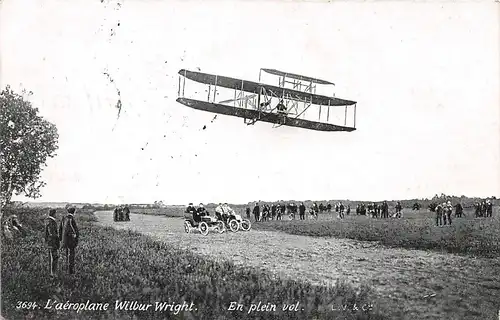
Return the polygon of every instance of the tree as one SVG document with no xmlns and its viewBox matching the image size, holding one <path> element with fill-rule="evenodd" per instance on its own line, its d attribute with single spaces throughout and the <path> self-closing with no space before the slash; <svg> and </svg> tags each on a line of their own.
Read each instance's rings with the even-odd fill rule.
<svg viewBox="0 0 500 320">
<path fill-rule="evenodd" d="M 0 94 L 0 154 L 1 176 L 1 203 L 2 207 L 10 202 L 13 194 L 26 196 L 35 199 L 41 196 L 40 192 L 45 184 L 40 177 L 42 170 L 46 165 L 47 159 L 55 156 L 58 145 L 58 134 L 56 126 L 38 115 L 38 109 L 33 107 L 25 97 L 33 93 L 23 90 L 21 95 L 13 92 L 8 85 Z"/>
</svg>

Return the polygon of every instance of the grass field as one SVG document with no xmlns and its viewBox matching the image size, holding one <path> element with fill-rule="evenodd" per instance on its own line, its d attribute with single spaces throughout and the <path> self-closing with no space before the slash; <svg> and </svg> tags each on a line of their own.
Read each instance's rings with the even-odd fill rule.
<svg viewBox="0 0 500 320">
<path fill-rule="evenodd" d="M 345 238 L 366 241 L 376 241 L 386 246 L 416 249 L 428 249 L 452 253 L 463 254 L 485 257 L 500 257 L 500 215 L 496 206 L 492 218 L 474 218 L 473 211 L 465 210 L 466 217 L 452 219 L 452 226 L 440 227 L 435 226 L 434 213 L 424 210 L 417 212 L 408 210 L 402 219 L 373 219 L 363 216 L 350 215 L 341 220 L 336 218 L 336 213 L 323 214 L 316 220 L 271 221 L 254 223 L 253 228 L 260 230 L 274 230 L 297 235 L 305 235 L 315 237 L 324 237 Z"/>
<path fill-rule="evenodd" d="M 303 221 L 297 220 L 289 221 L 287 217 L 280 221 L 255 222 L 252 215 L 253 228 L 257 230 L 273 230 L 298 235 L 305 235 L 315 237 L 323 237 L 344 238 L 365 241 L 375 241 L 387 246 L 438 251 L 484 257 L 500 257 L 500 216 L 497 205 L 494 209 L 493 218 L 475 218 L 472 209 L 465 209 L 465 218 L 453 218 L 453 226 L 435 227 L 435 214 L 424 209 L 417 211 L 405 210 L 403 219 L 371 219 L 365 216 L 346 215 L 344 220 L 337 219 L 335 212 L 319 214 L 319 220 L 307 220 Z M 168 207 L 159 209 L 133 209 L 132 213 L 138 213 L 174 217 L 184 217 L 183 207 Z M 234 207 L 237 213 L 244 215 L 244 207 Z M 208 208 L 213 215 L 214 208 Z"/>
<path fill-rule="evenodd" d="M 14 211 L 28 231 L 28 235 L 13 242 L 2 241 L 2 315 L 7 319 L 156 319 L 160 318 L 199 319 L 253 319 L 257 317 L 264 319 L 387 319 L 383 305 L 377 304 L 370 287 L 354 287 L 345 283 L 339 283 L 335 286 L 314 286 L 304 282 L 280 279 L 268 273 L 254 269 L 237 267 L 230 262 L 210 260 L 174 246 L 154 241 L 147 237 L 136 233 L 101 227 L 94 224 L 95 218 L 91 212 L 80 212 L 77 218 L 81 231 L 80 245 L 77 251 L 77 274 L 72 277 L 61 272 L 57 279 L 51 280 L 48 276 L 48 254 L 43 242 L 43 221 L 46 211 L 41 209 L 22 209 Z M 142 303 L 167 302 L 174 303 L 193 302 L 197 311 L 175 315 L 171 312 L 162 313 L 151 311 L 114 311 L 115 300 L 135 300 Z M 110 310 L 101 312 L 83 311 L 78 314 L 74 311 L 62 310 L 16 310 L 17 301 L 31 301 L 44 306 L 49 298 L 59 302 L 95 302 L 110 303 Z M 298 312 L 266 312 L 254 313 L 227 311 L 231 302 L 235 301 L 247 306 L 253 303 L 267 302 L 271 299 L 280 308 L 284 303 L 292 304 L 300 300 L 301 308 Z M 376 306 L 370 311 L 340 312 L 331 310 L 332 305 L 347 305 L 349 310 L 355 303 L 358 307 L 370 304 Z M 13 211 L 4 211 L 4 216 L 10 215 Z"/>
</svg>

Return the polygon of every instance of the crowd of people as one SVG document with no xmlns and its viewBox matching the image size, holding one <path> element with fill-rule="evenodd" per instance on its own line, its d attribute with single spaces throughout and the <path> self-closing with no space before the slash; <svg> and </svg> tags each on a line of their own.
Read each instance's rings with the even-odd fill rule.
<svg viewBox="0 0 500 320">
<path fill-rule="evenodd" d="M 319 213 L 327 212 L 331 212 L 334 208 L 339 218 L 344 219 L 345 214 L 349 215 L 351 210 L 350 205 L 345 206 L 342 202 L 336 203 L 334 207 L 329 203 L 325 204 L 321 203 L 319 205 L 315 202 L 307 208 L 303 201 L 298 205 L 294 202 L 287 203 L 283 201 L 279 201 L 276 203 L 265 203 L 255 202 L 252 209 L 249 205 L 245 211 L 248 220 L 251 216 L 253 214 L 255 222 L 256 221 L 282 220 L 284 216 L 292 220 L 296 219 L 297 215 L 300 220 L 305 220 L 307 216 L 311 219 L 317 219 Z"/>
<path fill-rule="evenodd" d="M 333 207 L 330 203 L 322 204 L 313 203 L 307 208 L 303 201 L 298 205 L 294 202 L 287 203 L 283 201 L 279 201 L 276 203 L 267 203 L 255 202 L 252 209 L 249 205 L 245 211 L 248 220 L 253 215 L 255 221 L 259 221 L 282 220 L 284 216 L 291 220 L 296 219 L 297 215 L 300 220 L 305 220 L 308 215 L 310 219 L 317 219 L 319 213 L 336 211 L 338 218 L 342 219 L 351 213 L 351 208 L 349 204 L 345 205 L 341 202 L 337 202 Z M 402 218 L 403 211 L 403 207 L 400 201 L 396 201 L 394 205 L 394 210 L 390 212 L 387 200 L 379 203 L 374 202 L 370 203 L 358 203 L 355 209 L 356 215 L 365 215 L 374 218 L 380 218 L 384 219 L 391 218 Z M 455 217 L 459 218 L 464 216 L 464 208 L 460 202 L 453 206 L 450 200 L 441 204 L 431 204 L 429 207 L 431 211 L 436 212 L 436 225 L 450 225 L 452 221 L 452 215 L 454 209 L 455 211 Z M 475 217 L 491 217 L 493 212 L 493 203 L 489 200 L 485 200 L 474 203 Z M 414 210 L 420 210 L 421 204 L 416 202 L 410 207 Z"/>
</svg>

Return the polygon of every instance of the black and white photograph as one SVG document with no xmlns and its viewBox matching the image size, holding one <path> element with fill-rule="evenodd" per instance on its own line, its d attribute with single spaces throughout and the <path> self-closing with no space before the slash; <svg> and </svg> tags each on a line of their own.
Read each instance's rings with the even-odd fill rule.
<svg viewBox="0 0 500 320">
<path fill-rule="evenodd" d="M 196 0 L 0 0 L 0 79 L 1 247 L 0 319 L 17 320 L 295 319 L 300 320 L 500 320 L 500 9 L 498 1 L 444 1 Z"/>
</svg>

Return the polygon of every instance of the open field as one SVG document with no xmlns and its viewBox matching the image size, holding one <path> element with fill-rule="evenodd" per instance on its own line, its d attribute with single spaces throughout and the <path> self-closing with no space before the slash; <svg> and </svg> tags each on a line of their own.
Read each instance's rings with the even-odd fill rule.
<svg viewBox="0 0 500 320">
<path fill-rule="evenodd" d="M 495 206 L 492 218 L 474 218 L 474 213 L 470 210 L 465 210 L 466 218 L 452 218 L 453 226 L 435 227 L 435 214 L 424 209 L 420 212 L 408 211 L 404 214 L 402 219 L 374 219 L 363 216 L 350 215 L 341 220 L 336 218 L 336 213 L 323 214 L 316 220 L 271 221 L 254 223 L 255 229 L 279 231 L 297 235 L 305 235 L 315 237 L 323 237 L 346 238 L 365 241 L 375 241 L 387 246 L 418 249 L 425 249 L 484 257 L 500 257 L 500 214 Z"/>
<path fill-rule="evenodd" d="M 91 212 L 79 211 L 76 218 L 82 232 L 76 258 L 76 275 L 70 276 L 60 270 L 60 276 L 52 281 L 48 276 L 48 253 L 43 243 L 43 219 L 47 210 L 25 209 L 3 211 L 5 216 L 16 212 L 29 235 L 12 242 L 2 239 L 1 265 L 2 301 L 1 313 L 6 320 L 26 319 L 211 319 L 389 319 L 381 304 L 367 286 L 356 287 L 345 283 L 339 283 L 335 286 L 315 286 L 310 283 L 292 279 L 280 278 L 265 268 L 256 268 L 250 264 L 243 266 L 224 258 L 232 256 L 230 249 L 225 252 L 225 257 L 206 257 L 190 247 L 179 245 L 179 241 L 155 241 L 165 235 L 176 240 L 181 233 L 182 219 L 175 219 L 176 223 L 172 225 L 168 219 L 147 215 L 132 215 L 132 222 L 117 224 L 121 231 L 106 227 L 112 225 L 111 212 L 98 213 L 99 225 Z M 175 315 L 175 311 L 114 311 L 115 300 L 150 303 L 163 302 L 174 303 L 193 302 L 196 310 Z M 48 299 L 60 302 L 84 303 L 88 300 L 95 303 L 110 303 L 110 311 L 93 311 L 43 310 Z M 248 307 L 259 302 L 277 304 L 277 312 L 261 312 L 247 313 Z M 19 300 L 35 302 L 43 308 L 30 311 L 14 309 Z M 342 312 L 331 310 L 333 306 L 352 308 L 356 304 L 359 308 L 373 304 L 373 311 Z M 153 239 L 130 230 L 133 225 L 158 233 Z M 300 302 L 299 312 L 281 312 L 282 305 Z M 246 306 L 244 311 L 226 311 L 233 300 Z M 193 239 L 204 242 L 209 239 L 193 235 Z M 142 219 L 151 219 L 155 223 L 151 226 Z"/>
<path fill-rule="evenodd" d="M 483 257 L 500 257 L 500 217 L 499 206 L 494 206 L 493 218 L 475 218 L 472 209 L 465 209 L 465 218 L 453 218 L 453 226 L 435 227 L 435 214 L 425 209 L 419 211 L 403 210 L 403 219 L 372 219 L 365 216 L 348 215 L 342 220 L 336 218 L 337 213 L 333 212 L 320 214 L 318 220 L 296 220 L 290 221 L 286 215 L 282 221 L 255 222 L 251 214 L 251 220 L 256 230 L 262 230 L 279 231 L 296 235 L 302 235 L 315 237 L 342 238 L 366 241 L 374 241 L 387 246 L 414 249 L 421 249 Z M 184 208 L 177 206 L 158 209 L 133 209 L 132 213 L 136 213 L 171 217 L 184 217 Z M 244 206 L 239 206 L 234 208 L 237 213 L 245 217 Z M 209 210 L 213 216 L 214 208 L 209 207 Z"/>
<path fill-rule="evenodd" d="M 326 285 L 334 283 L 340 278 L 356 285 L 363 284 L 373 288 L 377 296 L 374 301 L 386 310 L 383 314 L 393 319 L 497 319 L 497 313 L 500 306 L 500 259 L 477 258 L 430 251 L 389 248 L 373 242 L 362 242 L 353 240 L 302 236 L 273 231 L 256 231 L 220 234 L 210 233 L 207 237 L 196 234 L 185 234 L 182 227 L 183 219 L 133 214 L 130 222 L 113 223 L 111 212 L 96 212 L 101 226 L 112 226 L 118 229 L 138 231 L 170 246 L 182 248 L 218 261 L 225 260 L 240 266 L 249 267 L 273 274 L 282 279 L 301 279 L 312 284 Z"/>
</svg>

